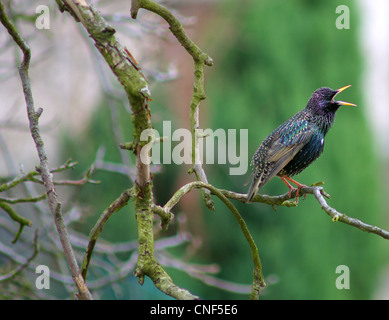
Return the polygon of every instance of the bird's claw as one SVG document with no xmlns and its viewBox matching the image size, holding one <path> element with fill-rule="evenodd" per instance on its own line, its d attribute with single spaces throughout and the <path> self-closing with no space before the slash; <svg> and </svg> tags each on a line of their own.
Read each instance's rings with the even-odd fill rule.
<svg viewBox="0 0 389 320">
<path fill-rule="evenodd" d="M 289 198 L 292 198 L 292 192 L 296 191 L 295 198 L 296 196 L 296 204 L 298 204 L 300 196 L 300 192 L 301 188 L 308 187 L 305 185 L 300 185 L 296 188 L 290 188 L 288 194 Z M 303 199 L 304 201 L 307 195 L 306 192 L 303 196 Z"/>
</svg>

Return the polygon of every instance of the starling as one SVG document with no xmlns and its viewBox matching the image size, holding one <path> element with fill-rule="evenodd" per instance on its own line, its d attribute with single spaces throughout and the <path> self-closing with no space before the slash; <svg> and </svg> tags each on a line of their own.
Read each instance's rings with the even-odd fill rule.
<svg viewBox="0 0 389 320">
<path fill-rule="evenodd" d="M 300 189 L 306 186 L 296 181 L 290 177 L 301 172 L 320 156 L 323 151 L 325 136 L 334 122 L 335 114 L 340 106 L 357 106 L 349 102 L 339 101 L 334 101 L 335 96 L 351 86 L 349 85 L 336 90 L 325 87 L 320 88 L 315 91 L 310 98 L 305 108 L 283 123 L 270 134 L 261 144 L 253 156 L 251 164 L 254 168 L 252 175 L 252 182 L 248 192 L 246 202 L 251 202 L 256 193 L 271 179 L 275 176 L 279 176 L 289 189 L 289 198 L 294 189 L 289 182 L 294 183 L 297 187 L 296 197 L 298 202 L 299 193 Z"/>
</svg>

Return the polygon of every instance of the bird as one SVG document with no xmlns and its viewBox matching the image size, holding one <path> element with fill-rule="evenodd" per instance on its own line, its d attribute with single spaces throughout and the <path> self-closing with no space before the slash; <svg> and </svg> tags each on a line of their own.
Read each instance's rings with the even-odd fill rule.
<svg viewBox="0 0 389 320">
<path fill-rule="evenodd" d="M 254 168 L 250 177 L 252 181 L 247 193 L 246 202 L 248 203 L 252 202 L 253 198 L 260 189 L 275 176 L 279 176 L 284 183 L 288 186 L 289 190 L 288 194 L 290 199 L 292 191 L 296 190 L 290 183 L 292 183 L 297 186 L 296 196 L 296 202 L 298 203 L 300 189 L 307 186 L 302 184 L 290 177 L 298 174 L 304 170 L 322 154 L 324 147 L 324 140 L 326 135 L 333 124 L 335 119 L 335 114 L 340 106 L 356 106 L 355 104 L 339 100 L 335 101 L 334 98 L 340 93 L 352 85 L 348 85 L 336 90 L 333 90 L 327 87 L 323 87 L 314 91 L 309 100 L 305 108 L 284 122 L 273 131 L 270 134 L 260 145 L 253 156 L 251 163 Z"/>
</svg>

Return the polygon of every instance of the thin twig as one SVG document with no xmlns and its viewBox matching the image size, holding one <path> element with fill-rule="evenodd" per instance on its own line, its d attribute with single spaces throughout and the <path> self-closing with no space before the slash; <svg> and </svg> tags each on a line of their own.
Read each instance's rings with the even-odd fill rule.
<svg viewBox="0 0 389 320">
<path fill-rule="evenodd" d="M 7 212 L 11 219 L 19 223 L 19 229 L 12 243 L 16 243 L 19 238 L 24 227 L 25 226 L 31 226 L 32 222 L 24 217 L 19 215 L 11 206 L 4 202 L 0 201 L 0 208 L 1 208 L 6 212 Z"/>
<path fill-rule="evenodd" d="M 34 244 L 34 249 L 32 254 L 23 264 L 19 266 L 14 270 L 4 275 L 0 276 L 0 282 L 3 281 L 8 280 L 14 277 L 28 267 L 32 260 L 33 261 L 34 260 L 38 253 L 38 229 L 35 229 L 33 244 Z"/>
<path fill-rule="evenodd" d="M 46 199 L 47 195 L 48 194 L 44 193 L 39 196 L 35 197 L 17 198 L 8 198 L 0 197 L 0 203 L 3 202 L 11 204 L 22 203 L 38 202 L 42 200 Z"/>
<path fill-rule="evenodd" d="M 333 222 L 337 222 L 339 221 L 367 232 L 376 234 L 380 236 L 385 239 L 389 239 L 389 232 L 381 228 L 365 223 L 358 219 L 350 217 L 344 214 L 329 206 L 323 196 L 321 192 L 320 187 L 316 187 L 313 189 L 313 193 L 316 198 L 324 211 L 331 217 Z"/>
<path fill-rule="evenodd" d="M 12 180 L 7 182 L 0 185 L 0 192 L 7 190 L 14 187 L 20 183 L 27 181 L 31 181 L 40 183 L 44 183 L 40 180 L 34 177 L 40 175 L 40 171 L 39 167 L 35 169 L 37 170 L 33 170 L 27 173 L 22 174 L 17 176 L 13 179 Z M 61 172 L 74 167 L 77 163 L 70 160 L 69 159 L 66 163 L 50 170 L 50 173 L 54 173 Z"/>
<path fill-rule="evenodd" d="M 121 194 L 120 197 L 115 200 L 103 213 L 100 217 L 91 231 L 89 236 L 89 240 L 87 248 L 84 255 L 83 261 L 81 267 L 81 274 L 85 281 L 87 274 L 89 265 L 95 245 L 99 236 L 102 231 L 105 224 L 112 215 L 126 205 L 132 196 L 132 189 L 128 189 Z"/>
</svg>

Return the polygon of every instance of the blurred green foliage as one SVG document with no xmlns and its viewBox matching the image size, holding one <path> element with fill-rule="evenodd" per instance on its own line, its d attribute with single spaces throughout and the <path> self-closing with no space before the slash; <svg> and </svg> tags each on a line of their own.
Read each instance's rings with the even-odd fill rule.
<svg viewBox="0 0 389 320">
<path fill-rule="evenodd" d="M 350 84 L 354 85 L 342 94 L 340 99 L 358 104 L 358 108 L 344 107 L 339 110 L 335 124 L 327 136 L 325 150 L 321 158 L 296 178 L 307 185 L 323 179 L 325 190 L 332 196 L 328 203 L 340 211 L 371 224 L 382 225 L 380 163 L 373 151 L 371 134 L 364 115 L 366 107 L 362 103 L 361 72 L 363 65 L 358 49 L 357 34 L 358 13 L 354 2 L 298 0 L 234 1 L 221 1 L 215 14 L 221 17 L 208 27 L 203 39 L 202 48 L 216 61 L 211 70 L 207 68 L 206 82 L 207 106 L 199 110 L 206 119 L 201 124 L 201 128 L 249 129 L 249 161 L 262 140 L 279 124 L 303 108 L 315 89 L 326 85 L 334 89 Z M 279 207 L 276 213 L 268 205 L 235 203 L 246 222 L 258 246 L 268 287 L 264 291 L 263 299 L 370 299 L 377 282 L 377 275 L 387 256 L 384 240 L 375 235 L 370 235 L 340 223 L 333 223 L 313 197 L 309 196 L 295 208 Z M 251 284 L 253 265 L 249 248 L 234 218 L 221 202 L 215 199 L 216 211 L 212 213 L 201 204 L 205 222 L 202 226 L 208 238 L 203 240 L 203 247 L 194 258 L 196 262 L 220 264 L 221 270 L 217 277 L 242 284 Z M 102 144 L 106 147 L 108 160 L 115 162 L 120 160 L 107 120 L 109 116 L 106 107 L 99 110 L 86 132 L 86 140 L 66 141 L 64 154 L 80 161 L 79 172 L 86 169 L 94 160 L 95 152 Z M 103 180 L 100 186 L 85 186 L 78 194 L 79 200 L 90 205 L 96 214 L 80 224 L 79 228 L 88 233 L 101 212 L 129 185 L 130 181 L 122 176 L 98 171 L 93 178 Z M 106 226 L 102 235 L 106 240 L 116 241 L 135 240 L 137 235 L 133 209 L 131 203 L 118 214 L 114 215 Z M 247 299 L 248 295 L 236 294 L 211 287 L 191 278 L 184 272 L 168 268 L 168 272 L 176 283 L 204 299 Z M 217 187 L 243 193 L 248 191 L 244 185 L 250 173 L 244 176 L 230 176 L 228 165 L 206 165 L 209 181 Z M 177 186 L 178 174 L 184 170 L 172 163 L 154 178 L 156 198 L 161 205 L 172 195 Z M 161 119 L 176 121 L 162 104 L 167 98 L 158 90 L 154 91 L 151 106 L 154 127 L 161 131 Z M 122 298 L 165 298 L 151 285 L 140 287 L 133 279 L 125 282 L 130 293 Z M 351 30 L 337 30 L 335 8 L 340 4 L 348 4 L 351 12 Z M 336 275 L 335 270 L 338 265 L 346 265 L 350 268 L 351 290 L 338 290 L 335 286 Z M 287 187 L 276 177 L 264 187 L 261 192 L 275 195 L 287 192 Z M 124 135 L 130 139 L 131 129 L 128 116 L 122 109 L 119 118 L 123 120 Z M 170 251 L 178 255 L 185 249 L 177 248 Z M 171 227 L 165 235 L 175 231 L 175 226 Z M 104 297 L 111 297 L 108 291 Z"/>
</svg>

